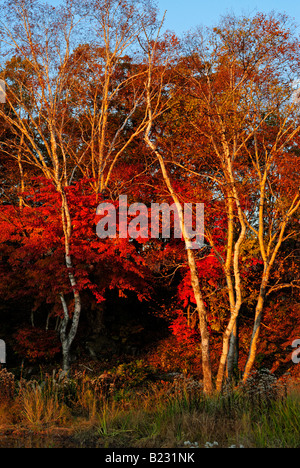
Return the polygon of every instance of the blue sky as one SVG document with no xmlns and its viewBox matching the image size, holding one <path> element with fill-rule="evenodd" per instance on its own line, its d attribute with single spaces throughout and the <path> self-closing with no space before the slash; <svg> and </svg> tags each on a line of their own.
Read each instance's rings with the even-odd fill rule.
<svg viewBox="0 0 300 468">
<path fill-rule="evenodd" d="M 273 10 L 277 12 L 286 13 L 291 17 L 295 19 L 295 21 L 299 26 L 300 33 L 300 2 L 296 0 L 234 0 L 223 1 L 221 0 L 155 0 L 163 17 L 164 10 L 167 10 L 165 28 L 173 31 L 179 35 L 199 25 L 210 26 L 218 22 L 221 16 L 232 12 L 238 15 L 243 14 L 252 14 L 258 11 L 265 12 L 269 12 Z M 59 4 L 61 0 L 48 0 L 48 3 L 55 5 Z"/>
<path fill-rule="evenodd" d="M 300 3 L 295 0 L 262 0 L 258 1 L 240 0 L 231 0 L 227 1 L 217 0 L 156 0 L 162 14 L 167 9 L 167 13 L 165 26 L 179 35 L 198 25 L 209 26 L 213 25 L 220 19 L 221 15 L 232 12 L 238 15 L 243 14 L 252 14 L 259 11 L 264 12 L 269 12 L 273 10 L 277 12 L 285 13 L 292 17 L 299 26 L 300 31 Z"/>
</svg>

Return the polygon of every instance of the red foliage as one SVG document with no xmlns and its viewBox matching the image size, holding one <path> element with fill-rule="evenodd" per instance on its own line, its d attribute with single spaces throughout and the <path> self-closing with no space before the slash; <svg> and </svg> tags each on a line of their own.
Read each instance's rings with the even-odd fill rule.
<svg viewBox="0 0 300 468">
<path fill-rule="evenodd" d="M 60 197 L 49 180 L 39 178 L 33 181 L 33 187 L 25 194 L 27 206 L 21 210 L 12 206 L 2 206 L 0 221 L 0 243 L 5 261 L 0 270 L 1 293 L 7 297 L 16 298 L 30 296 L 35 298 L 36 308 L 45 301 L 49 303 L 60 303 L 59 294 L 68 294 L 72 291 L 65 262 L 65 250 L 60 208 L 61 204 Z M 90 290 L 98 302 L 104 301 L 106 289 L 118 289 L 121 296 L 125 296 L 127 291 L 135 291 L 140 301 L 148 298 L 152 292 L 146 278 L 149 273 L 142 256 L 137 250 L 135 244 L 125 239 L 99 239 L 96 234 L 96 209 L 100 201 L 91 189 L 90 180 L 84 179 L 73 186 L 65 188 L 72 222 L 71 253 L 74 273 L 79 291 Z"/>
<path fill-rule="evenodd" d="M 41 359 L 47 361 L 52 360 L 61 350 L 61 346 L 56 332 L 51 330 L 47 331 L 43 329 L 32 327 L 28 327 L 17 330 L 19 331 L 14 336 L 15 342 L 14 349 L 16 353 L 31 362 L 35 362 Z"/>
<path fill-rule="evenodd" d="M 187 343 L 192 344 L 199 343 L 200 337 L 198 331 L 190 327 L 187 320 L 182 311 L 177 311 L 178 314 L 176 318 L 174 319 L 169 327 L 174 335 L 180 343 Z"/>
<path fill-rule="evenodd" d="M 221 267 L 219 262 L 215 256 L 212 254 L 197 262 L 198 275 L 200 282 L 205 283 L 202 286 L 206 283 L 213 287 L 217 287 L 218 281 L 222 276 Z M 190 272 L 187 267 L 184 274 L 181 282 L 178 288 L 178 296 L 180 301 L 182 301 L 184 308 L 190 303 L 196 304 L 193 291 L 191 284 Z"/>
<path fill-rule="evenodd" d="M 164 372 L 177 372 L 192 375 L 200 379 L 202 375 L 201 354 L 200 349 L 196 347 L 194 343 L 189 344 L 189 342 L 179 342 L 175 336 L 171 335 L 171 336 L 161 341 L 152 352 L 147 355 L 147 364 L 154 368 Z"/>
</svg>

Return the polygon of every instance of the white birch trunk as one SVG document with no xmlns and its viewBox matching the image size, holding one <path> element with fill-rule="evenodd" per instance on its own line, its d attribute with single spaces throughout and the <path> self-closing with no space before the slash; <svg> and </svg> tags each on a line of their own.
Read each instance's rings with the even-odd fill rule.
<svg viewBox="0 0 300 468">
<path fill-rule="evenodd" d="M 210 356 L 210 346 L 209 333 L 207 325 L 207 315 L 200 287 L 197 270 L 194 253 L 189 247 L 191 240 L 187 233 L 185 226 L 182 206 L 173 188 L 165 166 L 164 160 L 151 141 L 149 135 L 152 123 L 151 115 L 150 117 L 148 128 L 145 136 L 145 140 L 148 145 L 154 152 L 160 164 L 163 178 L 176 206 L 181 224 L 182 233 L 187 250 L 188 263 L 191 276 L 191 283 L 197 307 L 199 319 L 199 326 L 201 337 L 202 363 L 204 392 L 207 394 L 211 394 L 213 390 Z"/>
<path fill-rule="evenodd" d="M 75 277 L 72 271 L 73 267 L 70 252 L 71 221 L 66 196 L 62 188 L 60 191 L 62 198 L 62 218 L 65 240 L 65 261 L 69 279 L 73 294 L 74 304 L 74 308 L 73 312 L 70 316 L 67 304 L 63 294 L 60 295 L 63 309 L 63 318 L 60 331 L 60 337 L 62 345 L 63 363 L 63 371 L 68 374 L 70 367 L 70 349 L 76 335 L 79 323 L 81 311 L 81 300 Z M 66 330 L 70 321 L 71 325 L 69 331 Z"/>
</svg>

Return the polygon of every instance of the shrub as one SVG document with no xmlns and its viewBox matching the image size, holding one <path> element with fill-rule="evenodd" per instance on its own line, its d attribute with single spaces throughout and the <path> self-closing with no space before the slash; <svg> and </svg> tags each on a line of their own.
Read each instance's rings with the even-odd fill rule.
<svg viewBox="0 0 300 468">
<path fill-rule="evenodd" d="M 4 401 L 2 400 L 12 399 L 14 395 L 15 391 L 15 378 L 13 374 L 7 371 L 6 367 L 2 369 L 0 367 L 0 390 L 1 400 Z"/>
<path fill-rule="evenodd" d="M 27 327 L 18 330 L 14 336 L 15 340 L 15 344 L 14 349 L 17 354 L 31 362 L 35 362 L 40 360 L 49 361 L 53 359 L 61 350 L 61 345 L 56 332 L 52 330 L 46 330 L 35 327 Z"/>
</svg>

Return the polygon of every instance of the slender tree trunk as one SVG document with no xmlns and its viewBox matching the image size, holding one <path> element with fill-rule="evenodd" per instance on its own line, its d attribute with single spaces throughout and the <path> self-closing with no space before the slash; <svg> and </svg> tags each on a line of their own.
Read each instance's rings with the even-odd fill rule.
<svg viewBox="0 0 300 468">
<path fill-rule="evenodd" d="M 190 241 L 190 239 L 186 231 L 182 207 L 169 178 L 164 161 L 162 157 L 149 137 L 152 121 L 151 117 L 150 117 L 148 129 L 145 136 L 145 140 L 148 145 L 154 152 L 160 164 L 163 178 L 177 208 L 181 225 L 183 237 L 187 248 L 188 263 L 191 276 L 191 283 L 197 307 L 199 319 L 199 326 L 201 338 L 202 363 L 204 392 L 210 395 L 213 391 L 212 374 L 210 356 L 210 344 L 209 333 L 207 323 L 207 316 L 206 309 L 200 287 L 194 253 L 192 249 L 188 248 Z"/>
<path fill-rule="evenodd" d="M 221 393 L 223 383 L 226 365 L 228 365 L 228 359 L 230 342 L 239 312 L 239 304 L 236 305 L 235 311 L 231 315 L 228 325 L 223 336 L 223 343 L 222 352 L 220 360 L 218 372 L 216 382 L 216 390 Z"/>
<path fill-rule="evenodd" d="M 287 224 L 290 218 L 300 207 L 300 203 L 299 194 L 296 195 L 278 231 L 269 238 L 269 242 L 265 246 L 265 222 L 264 218 L 265 200 L 265 190 L 268 171 L 266 166 L 264 175 L 261 179 L 260 188 L 260 198 L 259 221 L 259 230 L 257 234 L 260 247 L 260 251 L 264 262 L 264 269 L 262 277 L 261 284 L 256 306 L 255 317 L 248 358 L 244 371 L 243 381 L 246 382 L 252 370 L 255 361 L 260 330 L 262 317 L 266 294 L 266 291 L 271 271 L 278 253 L 283 241 Z M 277 235 L 277 240 L 274 247 L 274 243 Z"/>
<path fill-rule="evenodd" d="M 68 374 L 70 366 L 70 349 L 77 332 L 81 311 L 81 298 L 77 286 L 76 280 L 72 270 L 73 268 L 70 252 L 71 221 L 67 200 L 63 189 L 60 190 L 62 198 L 62 217 L 65 240 L 65 260 L 74 301 L 74 309 L 72 315 L 70 316 L 67 304 L 63 294 L 60 295 L 64 314 L 60 331 L 60 336 L 62 345 L 63 359 L 63 371 Z M 69 331 L 67 329 L 70 320 L 71 324 Z"/>
<path fill-rule="evenodd" d="M 65 298 L 63 294 L 61 294 L 60 297 L 62 304 L 64 314 L 61 325 L 60 330 L 60 336 L 62 347 L 62 355 L 63 359 L 62 364 L 62 369 L 65 374 L 68 374 L 70 369 L 70 345 L 67 334 L 67 328 L 69 321 L 69 313 L 67 305 Z"/>
<path fill-rule="evenodd" d="M 188 261 L 191 277 L 191 282 L 196 302 L 199 319 L 199 326 L 201 337 L 202 364 L 203 374 L 203 378 L 204 392 L 207 394 L 211 394 L 213 391 L 212 376 L 210 354 L 210 340 L 208 328 L 207 323 L 207 315 L 200 287 L 194 253 L 191 249 L 187 249 Z"/>
<path fill-rule="evenodd" d="M 268 281 L 269 275 L 268 269 L 264 274 L 261 285 L 260 290 L 259 296 L 257 301 L 255 313 L 255 318 L 248 357 L 246 365 L 244 370 L 243 381 L 246 382 L 252 370 L 255 361 L 260 330 L 263 311 L 266 294 L 266 289 Z"/>
<path fill-rule="evenodd" d="M 232 194 L 229 192 L 227 195 L 228 223 L 228 231 L 226 261 L 225 260 L 224 271 L 227 285 L 230 310 L 230 319 L 224 334 L 223 339 L 222 353 L 220 359 L 216 383 L 216 390 L 221 393 L 226 367 L 227 364 L 227 378 L 229 378 L 228 358 L 229 352 L 229 344 L 232 338 L 232 334 L 235 324 L 238 311 L 236 311 L 236 298 L 234 284 L 232 274 L 232 263 L 234 239 L 234 202 Z"/>
<path fill-rule="evenodd" d="M 229 299 L 231 312 L 230 319 L 223 337 L 223 345 L 217 377 L 216 386 L 217 391 L 220 392 L 222 388 L 226 365 L 227 365 L 227 378 L 231 380 L 234 364 L 234 359 L 236 355 L 237 335 L 237 321 L 243 301 L 239 261 L 240 259 L 240 251 L 246 235 L 247 230 L 243 215 L 238 193 L 236 188 L 229 148 L 223 132 L 222 136 L 224 153 L 226 162 L 226 174 L 228 181 L 229 188 L 228 198 L 228 234 L 227 257 L 225 267 L 225 272 L 229 293 Z M 233 204 L 235 204 L 237 209 L 240 226 L 240 232 L 237 240 L 234 243 L 234 211 Z M 234 287 L 231 271 L 231 264 L 233 263 Z"/>
<path fill-rule="evenodd" d="M 77 332 L 81 310 L 81 302 L 79 293 L 74 293 L 74 298 L 75 302 L 72 317 L 70 317 L 68 307 L 65 298 L 63 294 L 59 295 L 61 300 L 64 314 L 61 325 L 60 330 L 60 338 L 62 346 L 63 363 L 62 366 L 64 373 L 68 374 L 70 369 L 70 353 L 71 347 Z M 69 332 L 67 329 L 70 322 L 71 322 L 70 328 Z"/>
<path fill-rule="evenodd" d="M 227 361 L 227 372 L 229 380 L 233 375 L 234 371 L 234 369 L 238 367 L 239 351 L 239 345 L 238 318 L 237 316 L 230 339 L 228 358 Z"/>
<path fill-rule="evenodd" d="M 213 391 L 213 387 L 210 354 L 210 344 L 209 333 L 207 323 L 207 316 L 206 309 L 200 287 L 194 252 L 190 247 L 190 238 L 186 230 L 182 206 L 178 197 L 173 187 L 167 171 L 165 163 L 163 158 L 157 149 L 155 144 L 151 141 L 150 134 L 153 123 L 153 117 L 151 97 L 152 74 L 153 60 L 156 43 L 153 45 L 148 42 L 149 47 L 148 56 L 149 60 L 148 77 L 146 85 L 146 98 L 147 106 L 146 110 L 147 116 L 147 127 L 145 131 L 144 139 L 147 145 L 154 153 L 159 163 L 164 181 L 171 196 L 176 206 L 180 220 L 182 233 L 187 250 L 188 263 L 191 276 L 191 283 L 197 307 L 199 319 L 199 326 L 201 338 L 202 363 L 203 377 L 203 389 L 204 393 L 210 395 Z M 157 101 L 155 107 L 157 111 L 162 89 L 155 94 Z"/>
</svg>

